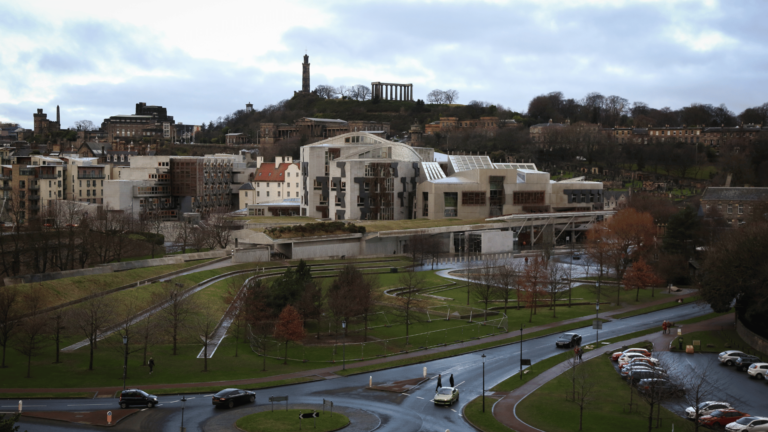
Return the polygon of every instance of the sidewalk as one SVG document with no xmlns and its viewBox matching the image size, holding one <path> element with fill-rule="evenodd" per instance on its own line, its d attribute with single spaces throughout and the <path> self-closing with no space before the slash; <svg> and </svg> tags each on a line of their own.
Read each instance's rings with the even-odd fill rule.
<svg viewBox="0 0 768 432">
<path fill-rule="evenodd" d="M 175 388 L 182 390 L 186 388 L 206 386 L 217 386 L 242 387 L 247 385 L 279 381 L 296 378 L 333 376 L 337 372 L 342 370 L 342 364 L 323 368 L 301 371 L 292 373 L 258 378 L 224 381 L 165 384 L 158 384 L 142 386 L 144 390 Z M 351 364 L 351 368 L 363 367 L 444 352 L 493 342 L 509 340 L 509 344 L 519 342 L 520 332 L 516 330 L 510 333 L 504 333 L 494 336 L 431 349 L 415 351 L 405 354 L 369 360 Z M 52 388 L 48 389 L 34 388 L 3 389 L 3 393 L 36 393 L 41 392 L 50 393 L 73 392 L 97 392 L 101 395 L 106 394 L 114 394 L 117 390 L 122 390 L 122 386 L 109 386 L 111 387 L 71 388 Z M 640 305 L 629 306 L 601 314 L 601 318 L 609 318 L 614 315 L 669 302 L 671 298 L 662 298 Z M 580 317 L 523 329 L 523 335 L 529 334 L 571 323 L 589 320 L 591 316 Z M 695 295 L 696 293 L 681 294 L 678 298 L 686 298 Z"/>
<path fill-rule="evenodd" d="M 513 391 L 509 392 L 496 392 L 496 394 L 507 394 L 493 407 L 493 415 L 499 422 L 517 432 L 541 432 L 540 430 L 525 423 L 516 416 L 515 407 L 527 396 L 548 382 L 562 374 L 566 369 L 567 362 L 563 362 L 542 373 L 530 381 Z M 661 331 L 627 340 L 622 341 L 600 347 L 591 351 L 584 353 L 583 357 L 585 361 L 599 356 L 606 352 L 618 350 L 623 346 L 645 341 L 653 342 L 654 351 L 669 351 L 669 346 L 676 336 L 677 332 L 673 330 L 673 334 L 663 335 Z M 733 317 L 730 313 L 719 317 L 682 327 L 685 334 L 697 331 L 716 330 L 729 326 L 733 326 Z"/>
</svg>

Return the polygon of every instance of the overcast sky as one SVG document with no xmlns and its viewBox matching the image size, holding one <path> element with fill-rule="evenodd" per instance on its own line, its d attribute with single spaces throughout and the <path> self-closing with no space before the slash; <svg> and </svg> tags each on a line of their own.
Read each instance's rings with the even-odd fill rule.
<svg viewBox="0 0 768 432">
<path fill-rule="evenodd" d="M 311 85 L 369 85 L 373 81 L 414 84 L 414 97 L 425 99 L 430 89 L 457 89 L 460 103 L 482 100 L 525 112 L 531 97 L 557 90 L 577 100 L 593 91 L 675 109 L 694 102 L 726 105 L 736 112 L 768 101 L 768 24 L 768 2 L 760 0 L 702 1 L 561 0 L 497 1 L 296 1 L 184 2 L 135 0 L 131 2 L 0 0 L 0 121 L 13 121 L 31 129 L 33 112 L 39 107 L 55 119 L 55 106 L 60 104 L 64 128 L 83 118 L 97 123 L 112 115 L 133 113 L 137 102 L 166 106 L 178 123 L 199 124 L 242 108 L 250 101 L 258 108 L 289 98 L 301 87 L 301 61 L 306 49 L 311 59 Z"/>
</svg>

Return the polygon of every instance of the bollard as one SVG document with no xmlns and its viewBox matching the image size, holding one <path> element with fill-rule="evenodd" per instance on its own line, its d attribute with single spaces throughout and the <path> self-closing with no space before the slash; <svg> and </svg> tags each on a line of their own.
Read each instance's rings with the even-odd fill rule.
<svg viewBox="0 0 768 432">
<path fill-rule="evenodd" d="M 107 421 L 111 426 L 112 418 L 112 413 L 113 412 L 109 411 L 107 413 Z"/>
<path fill-rule="evenodd" d="M 369 387 L 372 387 L 372 376 L 369 376 Z"/>
<path fill-rule="evenodd" d="M 22 412 L 22 407 L 23 403 L 22 400 L 19 400 L 18 409 L 19 414 L 23 413 Z"/>
<path fill-rule="evenodd" d="M 427 367 L 423 367 L 423 378 L 426 378 L 427 374 Z"/>
</svg>

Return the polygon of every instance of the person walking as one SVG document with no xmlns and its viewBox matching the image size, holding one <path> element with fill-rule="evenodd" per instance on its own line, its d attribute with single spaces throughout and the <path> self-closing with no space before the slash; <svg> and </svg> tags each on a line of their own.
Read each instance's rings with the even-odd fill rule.
<svg viewBox="0 0 768 432">
<path fill-rule="evenodd" d="M 441 374 L 439 374 L 437 378 L 436 392 L 442 387 L 441 378 Z"/>
<path fill-rule="evenodd" d="M 578 353 L 578 358 L 579 362 L 582 362 L 583 349 L 579 346 L 577 347 Z"/>
<path fill-rule="evenodd" d="M 666 321 L 663 321 L 662 326 L 662 334 L 666 334 L 667 325 Z"/>
<path fill-rule="evenodd" d="M 580 347 L 578 346 L 577 345 L 574 349 L 574 354 L 575 358 L 579 359 L 579 351 Z"/>
<path fill-rule="evenodd" d="M 452 373 L 450 376 L 449 383 L 450 381 L 450 387 L 455 387 L 454 382 L 454 378 Z"/>
<path fill-rule="evenodd" d="M 150 370 L 150 374 L 152 374 L 155 363 L 152 357 L 151 356 L 148 362 L 148 365 Z"/>
</svg>

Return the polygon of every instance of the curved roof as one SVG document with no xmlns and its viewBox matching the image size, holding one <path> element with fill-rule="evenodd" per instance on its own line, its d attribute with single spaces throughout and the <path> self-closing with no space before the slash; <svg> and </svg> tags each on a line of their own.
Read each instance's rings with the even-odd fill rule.
<svg viewBox="0 0 768 432">
<path fill-rule="evenodd" d="M 370 146 L 370 149 L 385 147 L 390 147 L 394 150 L 392 159 L 399 160 L 407 160 L 422 161 L 422 157 L 409 145 L 384 139 L 365 131 L 360 132 L 352 132 L 340 135 L 307 145 L 304 147 L 345 147 L 343 146 L 357 147 Z M 353 142 L 347 142 L 347 138 L 353 137 L 360 137 L 359 141 Z M 350 159 L 357 159 L 357 157 L 351 156 L 346 156 L 337 160 Z M 400 155 L 395 156 L 395 148 Z M 404 157 L 403 153 L 407 153 L 408 157 Z"/>
</svg>

